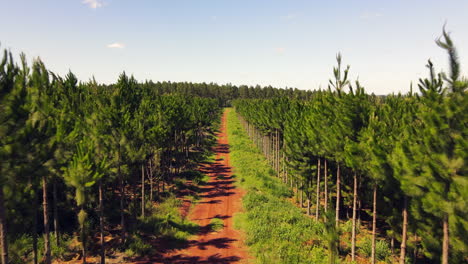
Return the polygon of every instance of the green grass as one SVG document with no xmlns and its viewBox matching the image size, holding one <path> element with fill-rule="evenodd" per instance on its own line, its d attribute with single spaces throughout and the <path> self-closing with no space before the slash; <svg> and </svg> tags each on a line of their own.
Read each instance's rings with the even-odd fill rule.
<svg viewBox="0 0 468 264">
<path fill-rule="evenodd" d="M 217 218 L 213 218 L 213 220 L 212 218 L 210 222 L 209 226 L 210 224 L 210 229 L 215 232 L 220 230 L 224 228 L 224 223 L 222 219 Z"/>
<path fill-rule="evenodd" d="M 23 234 L 18 236 L 15 240 L 10 243 L 9 248 L 9 258 L 10 263 L 14 264 L 18 263 L 33 263 L 33 250 L 32 248 L 33 240 L 31 236 L 27 234 Z M 66 259 L 70 253 L 69 245 L 72 239 L 70 235 L 66 234 L 62 234 L 60 237 L 61 241 L 59 246 L 56 245 L 55 240 L 56 242 L 54 233 L 50 233 L 50 238 L 49 238 L 51 249 L 51 254 L 54 259 Z M 40 235 L 37 238 L 38 260 L 43 259 L 44 237 Z"/>
<path fill-rule="evenodd" d="M 241 187 L 247 190 L 247 194 L 243 197 L 243 207 L 245 212 L 236 214 L 234 219 L 235 227 L 246 232 L 246 243 L 249 247 L 251 253 L 255 258 L 255 263 L 328 263 L 326 244 L 323 237 L 325 232 L 324 225 L 306 216 L 295 206 L 285 199 L 292 196 L 292 192 L 277 178 L 265 159 L 253 145 L 243 130 L 234 110 L 231 110 L 228 116 L 228 135 L 231 153 L 230 159 L 236 176 Z"/>
<path fill-rule="evenodd" d="M 376 248 L 375 253 L 377 261 L 378 260 L 384 261 L 388 259 L 391 255 L 391 251 L 390 248 L 389 243 L 384 240 L 378 239 L 376 242 Z M 372 242 L 371 237 L 366 237 L 362 242 L 357 245 L 358 247 L 358 252 L 363 256 L 369 258 L 371 255 L 372 246 Z"/>
</svg>

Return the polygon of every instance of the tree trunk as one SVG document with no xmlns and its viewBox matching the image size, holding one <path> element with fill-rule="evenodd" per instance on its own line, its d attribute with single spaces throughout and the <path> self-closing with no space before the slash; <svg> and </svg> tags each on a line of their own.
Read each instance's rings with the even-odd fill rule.
<svg viewBox="0 0 468 264">
<path fill-rule="evenodd" d="M 317 180 L 316 197 L 316 209 L 315 216 L 317 222 L 319 218 L 319 214 L 320 196 L 320 174 L 321 162 L 319 157 L 318 161 L 317 174 Z"/>
<path fill-rule="evenodd" d="M 340 166 L 338 162 L 337 165 L 337 172 L 336 189 L 336 225 L 338 228 L 339 223 L 340 205 Z"/>
<path fill-rule="evenodd" d="M 47 186 L 47 181 L 46 176 L 42 176 L 43 190 L 43 206 L 44 226 L 44 251 L 45 249 L 44 256 L 44 263 L 46 264 L 50 264 L 51 262 L 51 255 L 49 237 L 50 239 L 49 232 L 49 222 L 48 207 Z"/>
<path fill-rule="evenodd" d="M 7 230 L 6 223 L 6 216 L 4 198 L 3 190 L 3 186 L 0 186 L 0 234 L 1 254 L 1 260 L 2 264 L 9 264 L 8 253 Z"/>
<path fill-rule="evenodd" d="M 161 176 L 162 186 L 161 185 L 162 189 L 163 194 L 165 191 L 165 175 L 166 175 L 164 172 Z M 166 171 L 166 172 L 168 175 L 169 171 Z"/>
<path fill-rule="evenodd" d="M 152 159 L 150 159 L 149 164 L 149 169 L 150 185 L 150 201 L 152 204 L 153 200 L 153 176 Z"/>
<path fill-rule="evenodd" d="M 442 264 L 448 264 L 449 256 L 449 237 L 448 214 L 445 214 L 443 220 L 443 238 L 442 257 Z"/>
<path fill-rule="evenodd" d="M 54 225 L 54 229 L 55 241 L 57 248 L 59 245 L 60 241 L 59 234 L 58 219 L 57 194 L 57 179 L 58 178 L 54 177 L 53 184 L 53 203 Z"/>
<path fill-rule="evenodd" d="M 273 147 L 273 135 L 268 135 L 268 154 L 269 158 L 270 166 L 273 167 L 273 161 L 272 163 L 273 157 L 272 153 Z"/>
<path fill-rule="evenodd" d="M 295 180 L 295 202 L 298 203 L 299 203 L 299 189 L 298 184 Z"/>
<path fill-rule="evenodd" d="M 34 264 L 38 264 L 38 257 L 37 238 L 37 230 L 38 222 L 37 217 L 38 207 L 37 193 L 35 189 L 34 191 L 33 206 L 32 210 L 33 220 L 33 231 L 32 235 L 33 245 L 33 256 Z"/>
<path fill-rule="evenodd" d="M 86 239 L 85 226 L 85 222 L 81 223 L 81 227 L 82 251 L 82 264 L 86 264 Z M 85 212 L 84 211 L 84 207 L 82 204 L 81 209 L 81 211 Z"/>
<path fill-rule="evenodd" d="M 376 263 L 376 258 L 375 254 L 376 246 L 376 223 L 377 207 L 376 202 L 377 204 L 377 184 L 374 184 L 373 193 L 373 213 L 372 232 L 372 242 L 371 259 L 371 263 L 374 264 Z"/>
<path fill-rule="evenodd" d="M 278 130 L 277 135 L 277 166 L 278 176 L 281 169 L 280 168 L 280 157 L 281 153 L 280 155 L 281 146 L 280 133 Z"/>
<path fill-rule="evenodd" d="M 280 148 L 280 143 L 279 132 L 280 131 L 276 130 L 276 165 L 277 177 L 278 177 L 281 175 L 279 174 L 280 172 L 279 160 L 280 154 L 279 152 Z"/>
<path fill-rule="evenodd" d="M 282 172 L 281 177 L 282 177 L 282 181 L 285 183 L 287 183 L 286 179 L 285 168 L 285 155 L 283 150 L 282 155 L 282 159 L 281 161 L 282 165 L 281 163 L 282 170 L 281 168 Z M 284 147 L 284 142 L 283 144 L 283 149 Z"/>
<path fill-rule="evenodd" d="M 361 199 L 358 199 L 358 208 L 357 217 L 358 217 L 357 221 L 357 225 L 360 226 L 361 226 L 361 217 L 362 203 Z"/>
<path fill-rule="evenodd" d="M 303 189 L 303 185 L 301 184 L 299 192 L 300 192 L 300 208 L 303 208 L 303 200 L 304 196 L 303 198 L 304 194 Z"/>
<path fill-rule="evenodd" d="M 142 193 L 141 198 L 141 208 L 142 218 L 145 218 L 145 181 L 144 170 L 144 166 L 142 163 L 141 168 L 141 177 L 142 175 L 141 182 L 141 189 Z"/>
<path fill-rule="evenodd" d="M 355 261 L 355 257 L 356 237 L 356 217 L 357 197 L 357 176 L 355 171 L 354 174 L 354 178 L 353 199 L 353 205 L 352 224 L 352 240 L 351 253 L 352 261 Z"/>
<path fill-rule="evenodd" d="M 308 197 L 307 202 L 307 214 L 308 216 L 311 215 L 311 209 L 310 211 L 311 207 L 310 199 Z"/>
<path fill-rule="evenodd" d="M 120 158 L 119 156 L 118 172 L 118 176 L 120 183 L 120 206 L 121 226 L 121 242 L 122 244 L 125 240 L 125 223 L 124 206 L 124 202 L 125 192 L 124 187 L 123 176 L 121 175 L 120 162 Z"/>
<path fill-rule="evenodd" d="M 156 174 L 161 176 L 156 176 L 156 189 L 157 187 L 156 192 L 157 196 L 159 197 L 160 193 L 160 177 L 162 177 L 162 174 L 158 173 L 159 174 Z"/>
<path fill-rule="evenodd" d="M 416 264 L 418 253 L 418 237 L 416 234 L 414 237 L 414 243 L 413 258 L 413 264 Z"/>
<path fill-rule="evenodd" d="M 270 160 L 269 152 L 270 144 L 270 139 L 269 135 L 264 136 L 266 137 L 266 150 L 265 148 L 266 154 L 265 153 L 267 160 L 267 161 L 269 165 L 271 165 Z"/>
<path fill-rule="evenodd" d="M 326 213 L 328 210 L 328 180 L 327 163 L 327 159 L 325 159 L 324 162 L 324 209 Z"/>
<path fill-rule="evenodd" d="M 101 246 L 100 251 L 100 262 L 101 264 L 105 264 L 105 257 L 104 238 L 104 222 L 103 195 L 102 184 L 102 180 L 100 180 L 99 185 L 99 211 L 100 231 L 100 242 Z"/>
<path fill-rule="evenodd" d="M 401 264 L 405 264 L 406 252 L 407 232 L 408 218 L 407 205 L 408 201 L 406 200 L 408 199 L 405 195 L 404 200 L 404 205 L 402 214 L 403 216 L 402 235 L 402 239 L 400 248 L 400 256 L 399 263 Z"/>
</svg>

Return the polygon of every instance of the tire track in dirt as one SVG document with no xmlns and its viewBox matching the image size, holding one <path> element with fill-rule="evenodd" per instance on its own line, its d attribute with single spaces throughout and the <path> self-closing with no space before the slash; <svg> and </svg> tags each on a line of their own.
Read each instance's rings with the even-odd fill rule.
<svg viewBox="0 0 468 264">
<path fill-rule="evenodd" d="M 210 180 L 206 185 L 202 187 L 200 195 L 201 199 L 196 205 L 188 217 L 193 221 L 200 225 L 200 231 L 194 239 L 189 241 L 188 246 L 181 250 L 173 252 L 164 257 L 161 262 L 152 262 L 155 263 L 188 264 L 243 263 L 249 259 L 246 247 L 243 245 L 241 233 L 233 228 L 233 215 L 241 210 L 241 198 L 245 193 L 234 185 L 235 180 L 232 174 L 229 158 L 229 147 L 226 128 L 228 109 L 223 114 L 220 130 L 215 151 L 216 155 L 215 162 L 204 167 L 200 170 L 210 176 Z M 216 232 L 211 231 L 210 223 L 213 218 L 218 218 L 223 220 L 224 227 L 220 230 Z"/>
</svg>

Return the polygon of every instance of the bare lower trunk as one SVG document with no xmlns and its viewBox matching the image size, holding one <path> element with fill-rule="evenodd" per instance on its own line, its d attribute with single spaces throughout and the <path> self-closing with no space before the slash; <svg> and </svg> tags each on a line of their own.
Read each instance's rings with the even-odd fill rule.
<svg viewBox="0 0 468 264">
<path fill-rule="evenodd" d="M 57 180 L 58 179 L 54 178 L 53 185 L 53 205 L 54 223 L 54 229 L 55 241 L 57 248 L 59 245 L 60 241 L 59 234 L 58 216 L 57 197 Z"/>
<path fill-rule="evenodd" d="M 86 239 L 85 226 L 84 222 L 82 223 L 81 224 L 81 230 L 82 248 L 82 264 L 86 264 Z M 81 211 L 85 212 L 84 211 L 84 207 L 82 204 L 81 209 Z"/>
<path fill-rule="evenodd" d="M 124 188 L 123 175 L 122 177 L 120 169 L 120 165 L 119 163 L 118 170 L 120 185 L 120 208 L 121 226 L 121 242 L 123 243 L 125 240 L 125 222 L 124 203 L 125 192 Z"/>
<path fill-rule="evenodd" d="M 413 258 L 413 264 L 416 264 L 418 253 L 418 241 L 419 239 L 417 235 L 415 235 L 414 238 L 414 243 Z"/>
<path fill-rule="evenodd" d="M 303 187 L 301 183 L 301 189 L 299 190 L 300 192 L 300 208 L 303 208 L 303 197 L 304 199 L 303 195 L 304 197 Z"/>
<path fill-rule="evenodd" d="M 145 218 L 145 180 L 144 169 L 144 165 L 141 165 L 141 173 L 142 177 L 141 182 L 141 188 L 142 193 L 141 200 L 141 208 L 142 218 Z"/>
<path fill-rule="evenodd" d="M 150 185 L 150 201 L 152 204 L 153 200 L 153 176 L 152 163 L 152 159 L 150 159 L 149 164 L 149 169 Z"/>
<path fill-rule="evenodd" d="M 320 162 L 320 158 L 318 159 L 317 176 L 317 180 L 316 197 L 316 207 L 315 218 L 317 222 L 319 218 L 319 214 L 320 196 L 320 167 L 321 163 Z"/>
<path fill-rule="evenodd" d="M 338 162 L 337 167 L 337 172 L 336 189 L 336 209 L 335 207 L 336 213 L 336 224 L 337 228 L 339 224 L 340 204 L 340 166 Z"/>
<path fill-rule="evenodd" d="M 353 205 L 352 224 L 352 240 L 351 253 L 352 261 L 355 261 L 355 257 L 356 239 L 356 217 L 357 197 L 357 176 L 355 172 L 354 174 L 354 178 L 353 199 Z"/>
<path fill-rule="evenodd" d="M 449 233 L 448 218 L 448 214 L 445 214 L 444 218 L 443 219 L 443 238 L 442 257 L 442 264 L 448 264 L 449 256 Z"/>
<path fill-rule="evenodd" d="M 402 233 L 402 239 L 400 248 L 400 256 L 399 263 L 401 264 L 405 264 L 406 252 L 407 232 L 408 219 L 407 204 L 407 198 L 405 195 L 404 201 L 404 205 L 402 213 L 403 218 Z"/>
<path fill-rule="evenodd" d="M 1 263 L 4 264 L 9 264 L 8 253 L 7 230 L 6 223 L 6 213 L 4 201 L 3 186 L 0 186 L 0 229 L 1 259 Z"/>
<path fill-rule="evenodd" d="M 311 207 L 310 199 L 308 197 L 307 202 L 307 214 L 308 216 L 311 215 L 311 209 L 310 211 Z"/>
<path fill-rule="evenodd" d="M 49 231 L 49 222 L 48 207 L 47 186 L 47 181 L 46 176 L 42 176 L 43 190 L 43 206 L 44 226 L 44 263 L 46 264 L 50 264 L 51 262 L 51 256 L 50 245 L 49 238 L 50 240 Z"/>
<path fill-rule="evenodd" d="M 156 193 L 159 198 L 160 192 L 160 180 L 158 175 L 156 178 L 156 189 L 157 187 L 156 192 Z"/>
<path fill-rule="evenodd" d="M 375 253 L 376 247 L 376 222 L 377 208 L 376 204 L 377 196 L 377 184 L 374 184 L 373 193 L 373 213 L 372 232 L 372 240 L 371 259 L 371 263 L 374 264 L 376 263 L 376 257 Z"/>
<path fill-rule="evenodd" d="M 285 166 L 285 157 L 284 157 L 285 155 L 283 151 L 282 156 L 282 180 L 285 184 L 286 182 Z"/>
<path fill-rule="evenodd" d="M 297 182 L 295 182 L 295 202 L 298 203 L 299 199 L 299 190 Z"/>
<path fill-rule="evenodd" d="M 279 178 L 280 174 L 280 161 L 279 163 L 280 157 L 280 141 L 279 132 L 280 131 L 276 130 L 276 165 L 277 175 Z"/>
<path fill-rule="evenodd" d="M 38 222 L 37 218 L 38 206 L 37 194 L 35 190 L 34 192 L 33 205 L 32 215 L 33 213 L 33 231 L 32 235 L 33 245 L 33 258 L 34 264 L 38 264 L 38 258 L 37 239 L 37 230 Z"/>
<path fill-rule="evenodd" d="M 357 217 L 358 217 L 357 221 L 357 225 L 360 226 L 361 226 L 361 215 L 362 203 L 360 199 L 358 199 L 358 208 Z"/>
<path fill-rule="evenodd" d="M 100 180 L 99 185 L 99 210 L 100 230 L 100 242 L 101 246 L 100 251 L 100 262 L 101 264 L 105 264 L 105 257 L 104 238 L 104 225 L 103 198 L 102 182 Z"/>
<path fill-rule="evenodd" d="M 324 163 L 324 209 L 326 213 L 328 210 L 328 183 L 327 166 L 327 161 L 325 158 Z"/>
</svg>

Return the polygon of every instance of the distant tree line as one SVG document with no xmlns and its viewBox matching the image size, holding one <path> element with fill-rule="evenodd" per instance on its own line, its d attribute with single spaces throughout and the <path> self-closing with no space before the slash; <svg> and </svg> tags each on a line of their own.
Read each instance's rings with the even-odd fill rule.
<svg viewBox="0 0 468 264">
<path fill-rule="evenodd" d="M 229 84 L 203 83 L 179 82 L 157 82 L 147 81 L 142 84 L 143 86 L 151 88 L 158 95 L 175 93 L 188 96 L 196 96 L 206 98 L 213 98 L 218 100 L 220 106 L 224 107 L 231 106 L 232 101 L 236 99 L 265 99 L 281 97 L 287 97 L 293 99 L 309 100 L 315 92 L 312 90 L 302 90 L 295 88 L 275 88 L 271 86 L 249 86 L 243 85 L 237 86 Z"/>
</svg>

